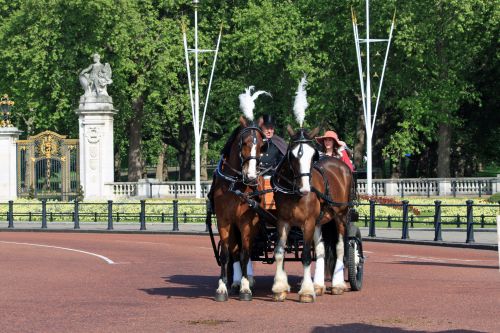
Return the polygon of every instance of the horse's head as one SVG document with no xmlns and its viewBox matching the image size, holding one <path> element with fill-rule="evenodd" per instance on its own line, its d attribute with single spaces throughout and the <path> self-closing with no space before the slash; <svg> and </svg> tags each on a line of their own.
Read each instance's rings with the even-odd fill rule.
<svg viewBox="0 0 500 333">
<path fill-rule="evenodd" d="M 263 138 L 264 136 L 260 128 L 253 123 L 248 121 L 242 116 L 240 119 L 240 127 L 241 129 L 234 143 L 238 145 L 237 151 L 239 151 L 239 159 L 243 181 L 246 183 L 255 183 L 258 176 L 257 167 L 259 163 L 261 152 L 260 152 L 263 145 Z"/>
<path fill-rule="evenodd" d="M 308 194 L 311 190 L 310 186 L 312 166 L 314 161 L 318 159 L 319 154 L 312 139 L 319 133 L 319 128 L 316 128 L 309 132 L 301 128 L 297 131 L 294 131 L 289 125 L 287 129 L 291 138 L 291 142 L 288 149 L 288 160 L 294 176 L 294 182 L 297 182 L 298 187 L 301 194 L 304 195 Z"/>
</svg>

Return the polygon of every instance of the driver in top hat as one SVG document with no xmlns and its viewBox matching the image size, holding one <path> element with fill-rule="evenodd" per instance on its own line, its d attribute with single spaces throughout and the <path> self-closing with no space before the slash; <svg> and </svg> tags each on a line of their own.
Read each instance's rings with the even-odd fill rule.
<svg viewBox="0 0 500 333">
<path fill-rule="evenodd" d="M 263 174 L 264 178 L 270 177 L 275 171 L 275 169 L 285 154 L 287 149 L 287 144 L 284 139 L 274 134 L 275 123 L 274 119 L 275 118 L 267 114 L 262 116 L 259 122 L 261 128 L 265 136 L 264 140 L 268 144 L 263 146 L 264 150 L 262 152 L 260 165 L 263 170 L 268 169 L 268 171 Z"/>
</svg>

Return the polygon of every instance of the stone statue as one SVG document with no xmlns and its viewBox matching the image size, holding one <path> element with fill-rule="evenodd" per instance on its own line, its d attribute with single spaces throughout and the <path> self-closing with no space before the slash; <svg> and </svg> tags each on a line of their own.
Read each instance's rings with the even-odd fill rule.
<svg viewBox="0 0 500 333">
<path fill-rule="evenodd" d="M 92 64 L 86 68 L 81 71 L 79 75 L 79 80 L 85 92 L 84 95 L 85 97 L 94 96 L 109 96 L 107 92 L 107 85 L 112 83 L 111 75 L 112 75 L 111 67 L 108 63 L 102 64 L 100 61 L 100 55 L 96 53 L 93 56 L 94 65 Z"/>
</svg>

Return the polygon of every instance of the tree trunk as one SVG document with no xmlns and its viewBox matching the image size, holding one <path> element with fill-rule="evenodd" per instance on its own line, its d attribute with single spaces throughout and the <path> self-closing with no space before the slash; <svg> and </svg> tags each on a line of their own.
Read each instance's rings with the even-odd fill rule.
<svg viewBox="0 0 500 333">
<path fill-rule="evenodd" d="M 201 161 L 200 180 L 208 180 L 207 162 L 208 150 L 208 143 L 207 136 L 208 135 L 204 134 L 204 140 L 202 149 L 201 154 Z"/>
<path fill-rule="evenodd" d="M 181 181 L 191 181 L 193 177 L 192 166 L 192 160 L 193 138 L 193 134 L 190 125 L 184 125 L 180 127 L 179 134 L 180 149 L 178 152 L 178 158 L 180 178 Z"/>
<path fill-rule="evenodd" d="M 450 125 L 445 123 L 439 124 L 438 154 L 438 161 L 437 176 L 440 178 L 445 178 L 450 177 L 450 166 L 451 144 L 451 137 L 452 129 Z"/>
<path fill-rule="evenodd" d="M 114 181 L 119 182 L 121 181 L 121 157 L 120 153 L 119 148 L 115 146 L 114 165 Z"/>
<path fill-rule="evenodd" d="M 129 124 L 129 140 L 128 163 L 128 182 L 135 182 L 141 179 L 143 168 L 142 158 L 141 154 L 142 120 L 143 113 L 144 99 L 141 95 L 137 100 L 133 102 L 134 115 L 131 120 Z"/>
<path fill-rule="evenodd" d="M 366 134 L 364 122 L 364 116 L 362 104 L 358 110 L 358 123 L 356 135 L 356 143 L 354 147 L 354 163 L 357 170 L 361 170 L 363 163 L 363 158 L 365 155 L 365 144 Z"/>
<path fill-rule="evenodd" d="M 158 157 L 158 161 L 156 169 L 156 178 L 160 181 L 164 181 L 165 179 L 165 171 L 167 168 L 165 161 L 166 161 L 165 157 L 167 146 L 167 144 L 163 143 L 162 148 L 160 152 Z"/>
</svg>

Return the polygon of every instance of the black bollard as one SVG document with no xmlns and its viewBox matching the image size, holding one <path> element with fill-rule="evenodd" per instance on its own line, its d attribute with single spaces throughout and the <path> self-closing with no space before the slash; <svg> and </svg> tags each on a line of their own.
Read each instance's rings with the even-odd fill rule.
<svg viewBox="0 0 500 333">
<path fill-rule="evenodd" d="M 402 220 L 403 218 L 402 224 L 403 222 L 402 231 L 402 239 L 409 239 L 408 222 L 408 210 L 409 206 L 408 205 L 409 201 L 408 200 L 404 200 L 402 201 L 403 205 L 403 213 Z"/>
<path fill-rule="evenodd" d="M 42 229 L 46 229 L 47 227 L 47 223 L 46 206 L 46 199 L 42 199 L 41 203 L 42 205 Z"/>
<path fill-rule="evenodd" d="M 441 221 L 441 201 L 436 199 L 435 204 L 434 224 L 435 234 L 434 241 L 442 241 Z"/>
<path fill-rule="evenodd" d="M 113 200 L 108 200 L 108 223 L 107 230 L 113 230 Z"/>
<path fill-rule="evenodd" d="M 146 217 L 145 206 L 145 200 L 140 200 L 141 207 L 140 222 L 140 230 L 146 230 L 146 225 L 145 221 Z"/>
<path fill-rule="evenodd" d="M 466 201 L 467 207 L 467 234 L 466 243 L 471 243 L 475 242 L 474 235 L 474 227 L 473 216 L 473 202 L 472 200 L 468 200 Z"/>
<path fill-rule="evenodd" d="M 372 237 L 376 237 L 375 226 L 375 201 L 373 200 L 369 200 L 370 206 L 370 216 L 369 235 L 367 236 Z"/>
<path fill-rule="evenodd" d="M 13 200 L 9 200 L 8 205 L 9 209 L 8 216 L 8 228 L 14 228 L 13 217 Z"/>
<path fill-rule="evenodd" d="M 77 199 L 75 199 L 74 204 L 74 229 L 80 229 L 79 218 L 79 203 Z"/>
<path fill-rule="evenodd" d="M 178 200 L 173 200 L 173 231 L 179 231 L 178 210 Z"/>
</svg>

